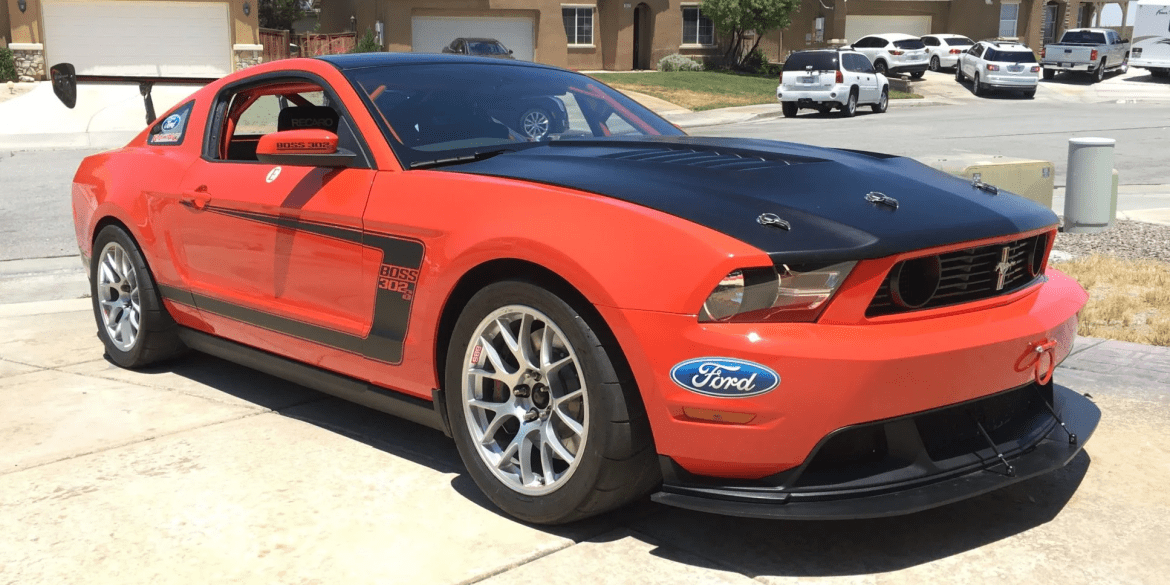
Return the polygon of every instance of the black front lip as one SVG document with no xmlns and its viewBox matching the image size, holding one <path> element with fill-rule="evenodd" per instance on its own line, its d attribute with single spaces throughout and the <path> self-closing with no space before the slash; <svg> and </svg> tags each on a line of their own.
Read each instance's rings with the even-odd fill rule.
<svg viewBox="0 0 1170 585">
<path fill-rule="evenodd" d="M 752 518 L 819 520 L 876 518 L 909 514 L 956 502 L 999 489 L 1018 482 L 1054 471 L 1068 464 L 1082 449 L 1098 425 L 1102 413 L 1090 400 L 1066 388 L 1056 387 L 1054 391 L 1054 408 L 1069 431 L 1078 438 L 1071 443 L 1066 431 L 1055 423 L 1045 437 L 1024 453 L 1007 459 L 1015 472 L 1008 476 L 1002 463 L 993 460 L 984 468 L 912 488 L 893 491 L 877 488 L 867 491 L 851 491 L 848 496 L 835 499 L 805 501 L 796 499 L 781 490 L 747 489 L 738 486 L 682 485 L 667 483 L 652 498 L 654 502 L 697 511 Z"/>
</svg>

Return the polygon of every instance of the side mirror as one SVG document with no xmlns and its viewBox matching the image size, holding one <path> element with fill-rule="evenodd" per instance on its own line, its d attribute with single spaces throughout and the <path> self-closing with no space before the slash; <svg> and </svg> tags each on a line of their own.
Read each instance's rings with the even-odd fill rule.
<svg viewBox="0 0 1170 585">
<path fill-rule="evenodd" d="M 305 130 L 290 130 L 271 133 L 261 137 L 257 145 L 256 153 L 258 161 L 269 164 L 337 168 L 350 167 L 356 159 L 356 153 L 337 148 L 338 138 L 336 134 L 326 130 L 309 129 Z"/>
<path fill-rule="evenodd" d="M 1130 39 L 1121 39 L 1119 42 L 1119 44 L 1123 44 L 1131 42 L 1130 41 Z"/>
<path fill-rule="evenodd" d="M 75 69 L 73 65 L 69 63 L 61 63 L 50 67 L 50 76 L 52 81 L 53 91 L 60 101 L 68 108 L 72 109 L 76 106 L 77 90 L 77 82 Z"/>
</svg>

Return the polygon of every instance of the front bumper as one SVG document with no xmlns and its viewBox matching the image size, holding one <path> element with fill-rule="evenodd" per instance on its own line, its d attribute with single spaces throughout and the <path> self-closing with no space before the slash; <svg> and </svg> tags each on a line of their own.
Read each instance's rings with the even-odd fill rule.
<svg viewBox="0 0 1170 585">
<path fill-rule="evenodd" d="M 733 481 L 691 476 L 668 458 L 662 458 L 664 482 L 662 490 L 651 497 L 655 502 L 700 511 L 747 517 L 812 520 L 869 518 L 909 514 L 976 496 L 1064 467 L 1079 453 L 1098 425 L 1101 411 L 1086 398 L 1063 387 L 1052 388 L 1051 383 L 1045 386 L 1032 384 L 1000 394 L 923 413 L 841 429 L 823 439 L 807 462 L 797 469 L 754 481 Z M 985 434 L 971 431 L 976 422 L 1001 425 Z M 963 453 L 964 446 L 976 446 L 971 452 Z"/>
</svg>

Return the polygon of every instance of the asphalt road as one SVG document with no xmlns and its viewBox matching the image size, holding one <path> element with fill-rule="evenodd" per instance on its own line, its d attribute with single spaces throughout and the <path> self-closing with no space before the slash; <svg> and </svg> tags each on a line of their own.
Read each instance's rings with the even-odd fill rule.
<svg viewBox="0 0 1170 585">
<path fill-rule="evenodd" d="M 743 124 L 689 129 L 693 135 L 746 137 L 790 141 L 829 147 L 858 149 L 915 157 L 961 153 L 975 153 L 1052 161 L 1056 167 L 1056 186 L 1063 186 L 1069 138 L 1090 136 L 1116 139 L 1115 163 L 1122 185 L 1170 184 L 1170 165 L 1167 160 L 1166 140 L 1170 129 L 1170 109 L 1164 104 L 1128 104 L 1104 103 L 1059 104 L 1008 98 L 985 100 L 954 106 L 907 107 L 894 103 L 885 114 L 872 114 L 867 107 L 851 120 L 835 114 L 821 115 L 807 109 L 794 119 L 777 118 Z"/>
<path fill-rule="evenodd" d="M 851 119 L 807 112 L 794 119 L 777 118 L 749 123 L 691 129 L 691 134 L 788 140 L 824 146 L 868 150 L 911 156 L 931 156 L 964 153 L 992 154 L 1053 161 L 1057 167 L 1056 186 L 1064 185 L 1068 138 L 1078 136 L 1103 136 L 1118 140 L 1115 162 L 1123 185 L 1170 184 L 1170 167 L 1167 163 L 1165 142 L 1170 124 L 1170 109 L 1163 104 L 1117 104 L 1111 103 L 1065 104 L 1043 103 L 1014 99 L 994 99 L 949 106 L 910 107 L 895 105 L 884 115 L 863 112 Z M 97 150 L 0 151 L 0 261 L 73 255 L 76 251 L 70 204 L 70 179 L 82 159 Z M 1166 208 L 1165 202 L 1151 201 L 1150 206 Z"/>
</svg>

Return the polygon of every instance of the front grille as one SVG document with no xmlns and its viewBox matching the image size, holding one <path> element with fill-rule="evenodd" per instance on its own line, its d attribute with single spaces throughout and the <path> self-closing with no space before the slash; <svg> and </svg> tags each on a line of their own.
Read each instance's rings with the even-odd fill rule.
<svg viewBox="0 0 1170 585">
<path fill-rule="evenodd" d="M 921 274 L 909 274 L 904 277 L 901 272 L 904 267 L 919 271 L 923 263 L 921 259 L 903 261 L 895 265 L 889 272 L 866 310 L 866 317 L 873 317 L 948 306 L 985 299 L 1011 293 L 1030 285 L 1037 279 L 1042 268 L 1049 235 L 1045 233 L 1009 242 L 970 248 L 937 255 L 937 277 L 924 278 Z M 901 278 L 919 288 L 937 283 L 937 288 L 932 291 L 916 290 L 912 296 L 894 286 L 902 286 Z M 902 298 L 927 299 L 909 306 Z"/>
</svg>

